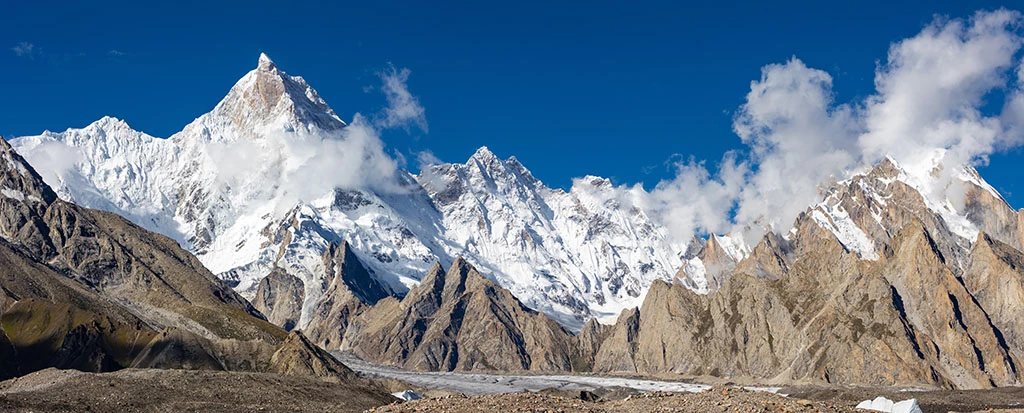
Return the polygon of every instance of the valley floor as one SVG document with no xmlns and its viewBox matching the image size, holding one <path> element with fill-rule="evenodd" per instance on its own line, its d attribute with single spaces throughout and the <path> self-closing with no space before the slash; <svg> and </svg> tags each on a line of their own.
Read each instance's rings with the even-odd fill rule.
<svg viewBox="0 0 1024 413">
<path fill-rule="evenodd" d="M 361 375 L 369 378 L 401 381 L 421 388 L 459 393 L 472 396 L 505 393 L 534 392 L 546 389 L 553 389 L 565 391 L 589 391 L 605 387 L 617 387 L 633 389 L 642 392 L 658 391 L 669 392 L 685 392 L 694 393 L 709 389 L 709 385 L 682 382 L 586 375 L 552 375 L 532 374 L 526 375 L 506 374 L 411 371 L 367 362 L 346 353 L 335 352 L 331 353 L 346 365 Z M 774 392 L 779 388 L 764 387 L 752 389 Z"/>
<path fill-rule="evenodd" d="M 356 361 L 346 356 L 346 363 L 363 374 L 392 380 L 383 386 L 394 392 L 401 386 L 413 386 L 433 397 L 401 404 L 376 387 L 372 389 L 350 384 L 338 384 L 274 374 L 204 371 L 131 369 L 99 374 L 67 370 L 48 369 L 0 383 L 0 412 L 175 412 L 182 411 L 227 412 L 269 411 L 280 412 L 445 412 L 548 411 L 601 412 L 631 411 L 640 412 L 700 412 L 717 411 L 742 412 L 862 412 L 853 408 L 861 400 L 882 396 L 897 400 L 916 397 L 925 413 L 989 411 L 1023 413 L 1024 387 L 968 391 L 903 391 L 890 389 L 805 387 L 774 389 L 780 394 L 725 386 L 710 387 L 702 385 L 622 378 L 575 376 L 512 376 L 487 374 L 435 373 L 406 372 Z M 626 387 L 621 385 L 649 389 L 643 393 Z"/>
<path fill-rule="evenodd" d="M 1004 413 L 1024 413 L 1024 387 L 1012 387 L 984 390 L 908 390 L 884 388 L 770 387 L 746 387 L 742 389 L 684 382 L 618 377 L 583 375 L 508 375 L 502 374 L 410 371 L 368 362 L 346 353 L 334 352 L 333 355 L 362 376 L 405 383 L 428 395 L 427 399 L 376 408 L 377 412 L 406 411 L 427 412 L 444 411 L 491 412 L 517 407 L 527 407 L 535 411 L 578 411 L 582 412 L 647 411 L 703 412 L 708 411 L 776 411 L 865 412 L 853 409 L 860 401 L 882 396 L 894 400 L 917 399 L 925 413 L 968 412 L 995 410 Z M 602 400 L 598 402 L 581 400 L 581 391 Z"/>
</svg>

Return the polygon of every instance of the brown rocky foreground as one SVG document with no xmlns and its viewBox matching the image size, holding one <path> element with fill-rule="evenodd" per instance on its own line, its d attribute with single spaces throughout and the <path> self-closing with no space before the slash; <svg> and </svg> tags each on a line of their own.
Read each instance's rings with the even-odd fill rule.
<svg viewBox="0 0 1024 413">
<path fill-rule="evenodd" d="M 866 412 L 853 407 L 860 401 L 880 396 L 896 400 L 916 398 L 925 413 L 993 411 L 1003 413 L 1024 413 L 1024 387 L 977 390 L 902 391 L 873 388 L 833 388 L 811 387 L 782 389 L 787 396 L 720 385 L 701 393 L 638 392 L 624 388 L 602 388 L 588 392 L 570 392 L 550 389 L 535 393 L 498 394 L 483 396 L 466 396 L 449 392 L 415 389 L 431 398 L 408 402 L 399 402 L 386 393 L 409 388 L 404 383 L 362 381 L 335 383 L 308 378 L 268 373 L 142 369 L 128 369 L 110 373 L 89 373 L 72 370 L 47 369 L 0 383 L 0 412 L 364 412 L 585 412 Z"/>
<path fill-rule="evenodd" d="M 59 370 L 51 368 L 0 383 L 0 412 L 303 412 L 360 412 L 374 407 L 392 403 L 395 399 L 373 383 L 332 383 L 310 378 L 267 373 L 142 369 L 126 369 L 111 373 L 89 373 L 72 370 Z"/>
<path fill-rule="evenodd" d="M 751 391 L 729 386 L 719 386 L 701 393 L 677 393 L 655 392 L 643 394 L 621 390 L 575 393 L 550 390 L 534 393 L 501 394 L 470 397 L 450 394 L 404 403 L 397 403 L 368 410 L 374 412 L 614 412 L 869 412 L 854 408 L 861 401 L 881 396 L 897 401 L 912 398 L 917 399 L 924 413 L 976 412 L 1024 413 L 1024 389 L 1020 387 L 964 391 L 954 390 L 910 391 L 875 388 L 832 388 L 818 387 L 786 388 L 781 391 L 788 396 L 758 391 Z"/>
<path fill-rule="evenodd" d="M 769 393 L 752 391 L 729 387 L 718 387 L 699 393 L 677 393 L 655 392 L 629 396 L 620 400 L 598 401 L 586 401 L 576 397 L 567 397 L 551 394 L 529 393 L 505 394 L 471 397 L 453 396 L 419 400 L 368 410 L 372 412 L 548 412 L 583 412 L 588 413 L 611 412 L 862 412 L 853 408 L 854 404 L 846 403 L 818 402 L 781 396 Z"/>
</svg>

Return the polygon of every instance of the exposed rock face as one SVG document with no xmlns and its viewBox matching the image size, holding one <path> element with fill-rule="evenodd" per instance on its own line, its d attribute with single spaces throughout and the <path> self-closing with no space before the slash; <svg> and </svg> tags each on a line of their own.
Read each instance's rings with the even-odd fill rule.
<svg viewBox="0 0 1024 413">
<path fill-rule="evenodd" d="M 0 322 L 0 377 L 18 376 L 49 367 L 97 372 L 111 371 L 129 367 L 142 368 L 271 372 L 337 382 L 354 378 L 342 364 L 295 332 L 285 341 L 286 332 L 266 321 L 254 307 L 215 277 L 171 239 L 144 230 L 111 213 L 85 209 L 58 199 L 28 165 L 0 138 Z"/>
<path fill-rule="evenodd" d="M 557 323 L 543 315 L 526 307 L 508 292 L 482 276 L 465 261 L 459 257 L 445 273 L 437 263 L 417 287 L 413 288 L 401 301 L 391 297 L 382 300 L 356 317 L 348 327 L 342 350 L 349 350 L 366 359 L 417 370 L 440 370 L 565 371 L 571 369 L 573 350 L 571 335 Z"/>
<path fill-rule="evenodd" d="M 280 269 L 275 269 L 259 283 L 253 302 L 254 307 L 267 317 L 269 321 L 289 331 L 296 327 L 300 317 L 305 294 L 302 281 Z"/>
<path fill-rule="evenodd" d="M 159 335 L 150 341 L 132 363 L 131 367 L 136 368 L 176 369 L 195 370 L 227 370 L 216 356 L 216 351 L 210 341 L 184 330 L 173 328 L 168 328 L 161 331 Z"/>
<path fill-rule="evenodd" d="M 51 367 L 97 372 L 115 370 L 129 366 L 140 351 L 155 335 L 150 329 L 138 324 L 129 324 L 103 314 L 82 309 L 69 304 L 34 298 L 25 298 L 11 305 L 0 318 L 2 328 L 17 352 L 13 359 L 17 365 L 17 375 Z"/>
<path fill-rule="evenodd" d="M 575 337 L 574 345 L 576 352 L 572 367 L 574 371 L 592 371 L 596 355 L 599 350 L 601 345 L 606 339 L 613 327 L 600 324 L 596 319 L 592 319 L 585 324 L 581 330 Z"/>
<path fill-rule="evenodd" d="M 745 378 L 766 383 L 818 382 L 857 385 L 898 385 L 972 388 L 1020 384 L 1024 319 L 1024 255 L 1014 245 L 1022 245 L 1020 216 L 969 167 L 954 170 L 967 196 L 962 205 L 928 199 L 920 174 L 912 176 L 888 158 L 871 170 L 834 185 L 819 203 L 797 218 L 794 228 L 783 236 L 770 231 L 732 269 L 717 250 L 728 250 L 713 236 L 699 248 L 680 272 L 676 286 L 655 281 L 638 310 L 624 312 L 598 347 L 593 363 L 593 370 L 653 373 L 672 372 L 688 375 Z M 708 280 L 709 295 L 694 294 L 690 271 L 696 269 Z M 706 270 L 714 266 L 727 270 L 716 274 Z"/>
<path fill-rule="evenodd" d="M 635 358 L 636 354 L 640 319 L 640 313 L 638 309 L 632 309 L 623 311 L 616 323 L 606 334 L 607 338 L 599 348 L 594 357 L 593 367 L 594 371 L 637 371 Z"/>
<path fill-rule="evenodd" d="M 351 320 L 357 313 L 389 296 L 388 292 L 376 280 L 350 249 L 347 241 L 340 244 L 332 244 L 322 256 L 324 267 L 330 283 L 315 310 L 308 325 L 305 330 L 313 341 L 328 349 L 337 349 L 342 346 L 346 330 Z"/>
<path fill-rule="evenodd" d="M 112 213 L 82 208 L 58 199 L 35 172 L 6 142 L 0 139 L 0 158 L 6 163 L 0 166 L 0 185 L 5 193 L 0 199 L 0 236 L 18 248 L 24 249 L 32 259 L 44 263 L 82 285 L 130 309 L 132 313 L 150 325 L 189 329 L 210 338 L 227 338 L 279 340 L 284 336 L 244 299 L 205 269 L 200 262 L 169 238 L 147 231 Z"/>
<path fill-rule="evenodd" d="M 1008 347 L 1015 360 L 1024 360 L 1024 305 L 1020 305 L 1024 300 L 1024 254 L 1008 245 L 994 239 L 987 234 L 981 232 L 975 243 L 962 278 L 965 286 L 977 301 L 986 311 L 993 325 L 1000 334 L 1004 346 Z"/>
<path fill-rule="evenodd" d="M 311 342 L 301 333 L 292 331 L 272 357 L 269 371 L 280 374 L 302 377 L 313 377 L 325 381 L 340 383 L 350 381 L 354 381 L 358 378 L 353 371 L 332 357 L 328 353 Z"/>
<path fill-rule="evenodd" d="M 946 265 L 940 248 L 920 221 L 913 221 L 892 237 L 891 245 L 877 261 L 862 260 L 853 252 L 848 252 L 831 234 L 806 215 L 799 218 L 789 255 L 774 245 L 778 240 L 767 236 L 716 293 L 701 296 L 679 285 L 654 283 L 639 311 L 624 313 L 600 348 L 593 366 L 596 371 L 660 372 L 727 377 L 745 377 L 763 381 L 786 382 L 806 381 L 861 385 L 915 385 L 973 388 L 1018 384 L 1018 362 L 981 305 Z M 781 277 L 757 276 L 780 269 L 787 269 Z M 975 272 L 982 273 L 980 261 Z M 978 284 L 986 283 L 981 275 Z"/>
</svg>

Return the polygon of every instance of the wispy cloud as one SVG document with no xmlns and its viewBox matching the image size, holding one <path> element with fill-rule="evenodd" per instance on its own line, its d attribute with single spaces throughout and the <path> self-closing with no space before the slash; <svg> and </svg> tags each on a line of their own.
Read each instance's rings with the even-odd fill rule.
<svg viewBox="0 0 1024 413">
<path fill-rule="evenodd" d="M 11 48 L 11 49 L 17 56 L 21 57 L 25 57 L 30 59 L 34 59 L 38 53 L 38 50 L 33 43 L 23 41 Z"/>
<path fill-rule="evenodd" d="M 400 126 L 407 127 L 411 124 L 418 126 L 423 132 L 429 132 L 427 121 L 425 115 L 425 110 L 420 104 L 418 98 L 410 93 L 407 84 L 411 72 L 408 68 L 397 69 L 392 65 L 387 71 L 380 73 L 382 81 L 381 90 L 385 95 L 389 106 L 384 111 L 384 116 L 381 121 L 382 127 L 391 128 Z"/>
<path fill-rule="evenodd" d="M 115 49 L 112 49 L 107 52 L 108 55 L 117 57 L 124 56 L 128 53 Z"/>
</svg>

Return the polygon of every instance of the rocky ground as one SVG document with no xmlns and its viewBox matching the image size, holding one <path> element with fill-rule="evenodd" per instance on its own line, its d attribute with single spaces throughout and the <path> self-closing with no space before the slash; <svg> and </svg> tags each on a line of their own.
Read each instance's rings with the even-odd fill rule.
<svg viewBox="0 0 1024 413">
<path fill-rule="evenodd" d="M 0 411 L 7 412 L 313 412 L 360 412 L 396 400 L 378 389 L 371 391 L 361 387 L 268 373 L 241 373 L 237 372 L 136 369 L 129 369 L 111 373 L 87 373 L 71 370 L 48 369 L 0 383 Z"/>
<path fill-rule="evenodd" d="M 583 412 L 587 413 L 610 412 L 863 412 L 854 409 L 852 403 L 817 402 L 794 398 L 789 398 L 765 392 L 751 391 L 729 387 L 717 387 L 701 393 L 678 393 L 654 392 L 628 396 L 619 400 L 589 401 L 568 394 L 536 393 L 501 394 L 471 397 L 450 395 L 444 397 L 418 400 L 401 404 L 394 404 L 369 410 L 371 412 L 489 412 Z"/>
<path fill-rule="evenodd" d="M 1024 387 L 966 391 L 906 391 L 865 388 L 787 388 L 782 390 L 787 396 L 726 386 L 717 386 L 700 393 L 642 392 L 624 387 L 603 387 L 587 391 L 574 391 L 549 389 L 533 392 L 469 396 L 447 391 L 415 389 L 429 398 L 401 403 L 384 393 L 405 390 L 409 384 L 397 381 L 374 383 L 337 383 L 265 373 L 139 369 L 129 369 L 111 373 L 87 373 L 71 370 L 48 369 L 0 383 L 0 411 L 29 412 L 361 412 L 585 412 L 865 412 L 853 408 L 860 401 L 882 396 L 895 400 L 916 398 L 925 413 L 994 411 L 1004 413 L 1024 413 Z"/>
</svg>

